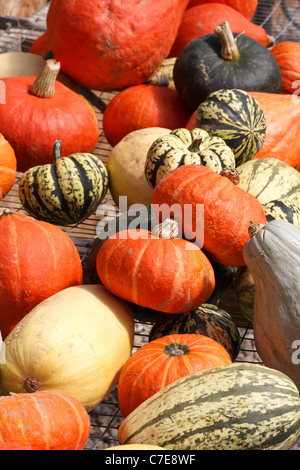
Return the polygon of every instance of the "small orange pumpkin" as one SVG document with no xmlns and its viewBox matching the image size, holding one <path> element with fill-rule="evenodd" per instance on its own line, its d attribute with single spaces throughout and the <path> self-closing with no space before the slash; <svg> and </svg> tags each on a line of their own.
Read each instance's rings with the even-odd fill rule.
<svg viewBox="0 0 300 470">
<path fill-rule="evenodd" d="M 13 185 L 15 180 L 16 168 L 17 163 L 15 153 L 10 143 L 6 140 L 2 134 L 0 134 L 0 200 L 9 192 Z"/>
<path fill-rule="evenodd" d="M 282 80 L 282 90 L 286 92 L 293 93 L 299 88 L 300 72 L 300 44 L 295 41 L 284 41 L 278 43 L 270 49 L 271 54 L 273 55 L 281 70 Z"/>
<path fill-rule="evenodd" d="M 131 413 L 136 407 L 163 388 L 184 376 L 197 371 L 232 363 L 228 352 L 220 343 L 204 335 L 192 334 L 172 334 L 153 340 L 139 348 L 125 363 L 122 368 L 118 384 L 118 399 L 121 413 L 125 417 Z"/>
</svg>

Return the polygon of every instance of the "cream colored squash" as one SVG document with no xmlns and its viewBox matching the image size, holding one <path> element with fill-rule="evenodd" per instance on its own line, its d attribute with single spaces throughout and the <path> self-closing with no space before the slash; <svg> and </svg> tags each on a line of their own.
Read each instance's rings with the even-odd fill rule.
<svg viewBox="0 0 300 470">
<path fill-rule="evenodd" d="M 110 191 L 116 205 L 119 207 L 119 196 L 127 196 L 127 207 L 123 207 L 124 211 L 128 209 L 133 204 L 144 204 L 146 205 L 151 203 L 153 190 L 147 181 L 144 170 L 148 150 L 153 142 L 158 138 L 172 131 L 168 129 L 159 127 L 152 127 L 150 128 L 140 129 L 133 131 L 124 137 L 110 152 L 107 164 L 107 169 L 109 174 L 110 186 Z"/>
<path fill-rule="evenodd" d="M 5 363 L 0 366 L 0 389 L 5 396 L 11 392 L 22 393 L 31 391 L 56 389 L 73 395 L 90 411 L 105 398 L 115 385 L 122 367 L 131 354 L 134 334 L 134 321 L 132 313 L 126 303 L 111 294 L 102 285 L 86 285 L 71 287 L 63 290 L 42 302 L 21 320 L 5 340 Z"/>
</svg>

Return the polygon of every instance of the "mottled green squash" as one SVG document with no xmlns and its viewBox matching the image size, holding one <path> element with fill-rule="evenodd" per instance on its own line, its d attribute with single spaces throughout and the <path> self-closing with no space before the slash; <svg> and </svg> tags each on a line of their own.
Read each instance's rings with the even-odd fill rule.
<svg viewBox="0 0 300 470">
<path fill-rule="evenodd" d="M 148 150 L 145 167 L 145 172 L 146 178 L 150 186 L 154 187 L 161 178 L 166 174 L 182 165 L 189 165 L 194 164 L 207 166 L 218 173 L 225 167 L 235 168 L 235 157 L 229 146 L 219 136 L 211 136 L 203 129 L 195 128 L 190 131 L 185 128 L 180 128 L 174 130 L 170 133 L 155 140 Z"/>
<path fill-rule="evenodd" d="M 196 309 L 187 313 L 174 315 L 168 314 L 162 315 L 156 322 L 150 331 L 149 338 L 150 341 L 171 334 L 198 334 L 210 337 L 222 345 L 230 355 L 233 362 L 239 353 L 240 345 L 240 336 L 239 331 L 235 323 L 229 314 L 222 309 L 212 304 L 205 303 Z"/>
<path fill-rule="evenodd" d="M 223 139 L 232 150 L 235 156 L 236 166 L 240 165 L 244 162 L 252 159 L 261 148 L 265 140 L 266 128 L 266 121 L 265 116 L 259 104 L 248 92 L 237 89 L 227 90 L 223 88 L 210 94 L 198 107 L 195 115 L 196 127 L 204 129 L 211 135 L 217 136 Z"/>
<path fill-rule="evenodd" d="M 27 170 L 22 176 L 19 183 L 19 195 L 21 203 L 28 214 L 37 219 L 60 225 L 69 225 L 81 222 L 91 215 L 102 201 L 108 190 L 108 173 L 105 166 L 99 158 L 92 154 L 86 153 L 75 153 L 69 156 L 60 157 L 60 149 L 61 141 L 55 141 L 53 156 L 53 163 L 33 167 Z"/>
</svg>

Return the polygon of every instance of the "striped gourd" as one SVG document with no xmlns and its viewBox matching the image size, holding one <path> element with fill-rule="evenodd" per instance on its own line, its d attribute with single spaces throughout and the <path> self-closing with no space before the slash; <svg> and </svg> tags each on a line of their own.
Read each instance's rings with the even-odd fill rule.
<svg viewBox="0 0 300 470">
<path fill-rule="evenodd" d="M 103 199 L 108 189 L 108 174 L 105 165 L 95 155 L 87 153 L 75 153 L 67 157 L 59 158 L 60 141 L 56 141 L 54 148 L 54 160 L 53 164 L 47 164 L 33 167 L 26 171 L 22 176 L 19 183 L 19 198 L 27 213 L 37 219 L 60 225 L 67 225 L 81 222 L 92 214 Z"/>
<path fill-rule="evenodd" d="M 273 158 L 265 158 L 263 159 L 254 159 L 244 163 L 237 167 L 240 179 L 238 186 L 256 197 L 262 205 L 275 200 L 289 199 L 292 202 L 300 207 L 300 174 L 296 169 L 277 159 Z"/>
<path fill-rule="evenodd" d="M 174 130 L 170 133 L 155 140 L 148 150 L 145 167 L 145 173 L 147 181 L 153 188 L 164 175 L 181 166 L 194 164 L 207 166 L 218 173 L 225 167 L 235 168 L 235 158 L 231 149 L 225 144 L 224 140 L 216 136 L 210 136 L 205 130 L 197 128 L 190 130 L 184 128 L 180 128 Z"/>
<path fill-rule="evenodd" d="M 251 322 L 253 322 L 254 310 L 254 306 L 255 286 L 253 278 L 247 267 L 245 266 L 239 269 L 234 281 L 234 286 L 241 311 L 246 318 Z M 274 220 L 284 220 L 300 228 L 300 207 L 288 199 L 279 199 L 262 204 L 266 216 L 267 222 Z"/>
<path fill-rule="evenodd" d="M 300 402 L 298 390 L 293 381 L 284 374 L 259 364 L 235 363 L 193 373 L 174 382 L 158 392 L 136 408 L 120 425 L 118 435 L 119 442 L 123 445 L 135 443 L 157 445 L 173 450 L 257 450 L 278 449 L 287 450 L 294 444 L 300 433 Z"/>
<path fill-rule="evenodd" d="M 196 126 L 206 130 L 209 134 L 221 137 L 232 150 L 235 156 L 236 166 L 240 165 L 244 162 L 252 159 L 261 148 L 265 139 L 266 127 L 266 121 L 265 116 L 259 104 L 250 94 L 245 91 L 237 89 L 221 89 L 210 94 L 198 107 L 195 116 L 196 122 Z"/>
<path fill-rule="evenodd" d="M 198 334 L 207 336 L 221 344 L 227 351 L 230 355 L 232 360 L 235 360 L 240 350 L 240 333 L 235 323 L 229 314 L 225 311 L 217 306 L 212 304 L 205 303 L 196 309 L 188 313 L 173 315 L 166 314 L 161 316 L 154 325 L 151 330 L 149 336 L 149 341 L 171 334 Z"/>
</svg>

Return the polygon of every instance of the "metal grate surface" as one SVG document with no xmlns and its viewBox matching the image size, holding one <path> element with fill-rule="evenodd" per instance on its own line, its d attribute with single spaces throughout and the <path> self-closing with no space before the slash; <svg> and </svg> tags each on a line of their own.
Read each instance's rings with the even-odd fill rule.
<svg viewBox="0 0 300 470">
<path fill-rule="evenodd" d="M 292 40 L 300 42 L 300 0 L 259 0 L 258 7 L 252 22 L 262 25 L 277 43 L 284 40 Z M 111 446 L 118 445 L 117 432 L 123 418 L 118 408 L 117 389 L 115 388 L 107 398 L 90 413 L 91 425 L 91 432 L 85 450 L 99 450 Z M 96 228 L 102 221 L 104 215 L 115 215 L 118 211 L 108 191 L 105 199 L 96 213 L 82 223 L 73 226 L 61 227 L 70 237 L 74 242 L 79 252 L 82 261 L 85 283 L 90 283 L 88 268 L 88 261 L 90 250 L 96 236 Z M 255 349 L 253 338 L 253 331 L 249 323 L 240 312 L 235 294 L 233 289 L 228 289 L 218 305 L 231 314 L 239 328 L 242 340 L 239 357 L 235 360 L 254 363 L 262 363 Z M 48 5 L 37 12 L 30 18 L 39 25 L 39 30 L 8 26 L 6 30 L 0 32 L 0 53 L 15 51 L 29 51 L 30 45 L 41 33 L 46 24 Z M 92 97 L 100 98 L 100 106 L 94 106 L 99 122 L 100 136 L 96 147 L 93 153 L 99 157 L 106 164 L 111 147 L 107 142 L 103 133 L 102 126 L 103 109 L 116 93 L 93 92 Z M 20 174 L 17 174 L 15 184 L 10 192 L 0 203 L 0 207 L 9 207 L 17 211 L 23 211 L 18 195 L 18 185 Z M 133 352 L 148 341 L 148 337 L 152 324 L 139 322 L 135 320 L 135 338 Z M 89 99 L 90 90 L 83 90 L 85 97 Z M 298 450 L 298 445 L 293 446 Z"/>
</svg>

